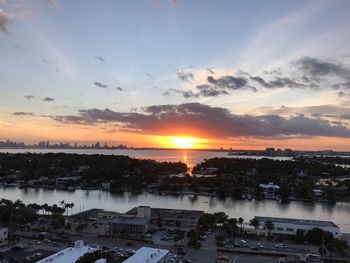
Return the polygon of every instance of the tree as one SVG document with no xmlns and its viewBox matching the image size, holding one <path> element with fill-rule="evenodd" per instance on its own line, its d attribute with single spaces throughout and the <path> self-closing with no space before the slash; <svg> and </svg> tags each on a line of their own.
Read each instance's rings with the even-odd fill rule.
<svg viewBox="0 0 350 263">
<path fill-rule="evenodd" d="M 243 232 L 243 227 L 244 219 L 241 217 L 238 218 L 238 224 L 240 225 L 241 235 Z"/>
<path fill-rule="evenodd" d="M 98 250 L 90 253 L 87 253 L 80 257 L 75 263 L 95 263 L 97 260 L 102 258 L 107 259 L 107 262 L 112 263 L 120 263 L 124 261 L 124 259 L 118 258 L 120 259 L 116 259 L 111 253 L 100 251 L 102 250 Z"/>
<path fill-rule="evenodd" d="M 215 222 L 217 225 L 221 225 L 225 223 L 228 219 L 228 217 L 226 213 L 222 212 L 217 212 L 213 214 L 215 219 Z"/>
<path fill-rule="evenodd" d="M 175 224 L 176 228 L 179 229 L 181 225 L 181 221 L 177 220 L 176 219 Z"/>
<path fill-rule="evenodd" d="M 294 242 L 298 244 L 300 244 L 304 242 L 305 240 L 305 236 L 303 230 L 299 229 L 297 229 L 296 234 L 294 238 Z"/>
<path fill-rule="evenodd" d="M 272 230 L 274 229 L 274 225 L 273 225 L 272 221 L 266 221 L 265 226 L 265 227 L 267 231 L 267 250 L 268 248 L 268 240 Z"/>
<path fill-rule="evenodd" d="M 255 231 L 256 235 L 257 233 L 257 232 L 259 225 L 260 224 L 258 219 L 255 217 L 249 221 L 249 224 L 254 227 Z"/>
<path fill-rule="evenodd" d="M 323 230 L 319 228 L 315 228 L 313 229 L 308 231 L 306 235 L 306 238 L 308 242 L 318 245 L 321 245 L 323 238 L 326 243 L 330 242 L 333 238 L 333 237 L 332 233 L 323 231 Z"/>
<path fill-rule="evenodd" d="M 163 226 L 163 222 L 162 224 L 163 221 L 163 218 L 160 216 L 158 216 L 157 221 L 156 223 L 159 229 Z"/>
<path fill-rule="evenodd" d="M 238 220 L 235 218 L 232 218 L 228 219 L 226 223 L 223 224 L 223 228 L 226 233 L 231 235 L 232 241 L 232 246 L 234 243 L 234 233 L 237 229 L 238 228 L 237 226 Z"/>
</svg>

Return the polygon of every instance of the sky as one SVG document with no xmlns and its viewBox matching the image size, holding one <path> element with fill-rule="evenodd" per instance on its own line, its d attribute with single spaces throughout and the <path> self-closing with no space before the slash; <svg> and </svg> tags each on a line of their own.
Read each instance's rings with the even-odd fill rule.
<svg viewBox="0 0 350 263">
<path fill-rule="evenodd" d="M 136 147 L 205 148 L 263 149 L 269 147 L 311 150 L 331 149 L 339 151 L 350 151 L 350 18 L 350 2 L 346 0 L 306 0 L 282 1 L 276 0 L 222 1 L 190 0 L 151 0 L 129 1 L 105 0 L 0 0 L 0 140 L 10 140 L 34 143 L 42 140 L 54 142 L 65 141 L 82 143 L 106 142 L 110 144 L 125 144 Z"/>
</svg>

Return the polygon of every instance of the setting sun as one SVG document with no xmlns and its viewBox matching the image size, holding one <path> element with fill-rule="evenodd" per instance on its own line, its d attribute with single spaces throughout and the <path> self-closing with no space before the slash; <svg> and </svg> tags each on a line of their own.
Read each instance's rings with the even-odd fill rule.
<svg viewBox="0 0 350 263">
<path fill-rule="evenodd" d="M 168 136 L 164 137 L 159 137 L 158 140 L 161 144 L 163 147 L 167 148 L 188 149 L 201 149 L 206 147 L 207 140 L 206 139 L 191 137 L 185 137 L 171 136 Z"/>
</svg>

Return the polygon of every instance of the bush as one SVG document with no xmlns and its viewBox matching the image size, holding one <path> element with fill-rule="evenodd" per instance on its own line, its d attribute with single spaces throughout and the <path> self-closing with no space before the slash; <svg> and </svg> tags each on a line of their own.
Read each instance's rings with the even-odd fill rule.
<svg viewBox="0 0 350 263">
<path fill-rule="evenodd" d="M 345 241 L 341 240 L 335 240 L 331 241 L 327 246 L 327 248 L 329 251 L 336 252 L 342 252 L 346 249 L 348 248 L 348 247 Z"/>
<path fill-rule="evenodd" d="M 217 247 L 223 247 L 224 245 L 224 243 L 220 241 L 219 240 L 216 244 Z"/>
<path fill-rule="evenodd" d="M 226 239 L 225 238 L 224 235 L 216 235 L 215 239 L 217 240 L 215 241 L 222 242 Z"/>
</svg>

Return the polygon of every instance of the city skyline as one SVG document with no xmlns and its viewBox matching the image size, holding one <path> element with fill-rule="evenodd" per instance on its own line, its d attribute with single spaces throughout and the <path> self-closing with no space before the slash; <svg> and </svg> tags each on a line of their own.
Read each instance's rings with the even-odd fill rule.
<svg viewBox="0 0 350 263">
<path fill-rule="evenodd" d="M 268 147 L 308 150 L 323 150 L 350 151 L 350 80 L 349 17 L 350 5 L 348 1 L 231 1 L 185 1 L 155 0 L 135 2 L 113 1 L 72 1 L 56 0 L 19 1 L 0 0 L 0 77 L 0 139 L 35 143 L 40 140 L 92 143 L 96 141 L 140 147 L 171 148 L 206 148 L 264 149 Z"/>
</svg>

